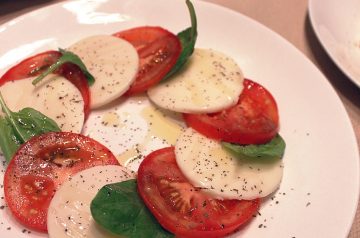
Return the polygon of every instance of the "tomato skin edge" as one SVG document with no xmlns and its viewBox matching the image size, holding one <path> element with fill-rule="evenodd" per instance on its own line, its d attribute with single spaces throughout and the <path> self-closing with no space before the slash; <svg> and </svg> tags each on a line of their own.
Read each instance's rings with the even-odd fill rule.
<svg viewBox="0 0 360 238">
<path fill-rule="evenodd" d="M 23 218 L 19 213 L 15 212 L 17 213 L 11 211 L 11 207 L 14 206 L 12 200 L 11 202 L 11 198 L 8 193 L 4 192 L 4 198 L 7 205 L 8 206 L 12 216 L 15 217 L 15 220 L 26 227 L 28 227 L 36 231 L 42 232 L 43 233 L 47 233 L 47 229 L 46 226 L 42 225 L 33 225 L 29 226 L 24 220 L 23 222 Z M 10 179 L 5 179 L 5 178 L 9 177 L 8 173 L 9 174 L 11 170 L 11 169 L 14 165 L 14 161 L 12 164 L 10 160 L 10 162 L 7 166 L 4 176 L 4 190 L 5 189 L 9 187 Z M 18 151 L 23 147 L 25 146 L 25 143 L 19 147 Z M 18 152 L 16 152 L 15 156 Z"/>
<path fill-rule="evenodd" d="M 44 60 L 43 57 L 50 57 L 51 61 L 49 61 L 50 64 L 54 63 L 57 59 L 61 57 L 62 55 L 59 51 L 51 50 L 43 52 L 42 52 L 26 58 L 22 60 L 15 65 L 13 66 L 9 69 L 1 76 L 0 81 L 0 86 L 9 81 L 18 80 L 28 77 L 36 75 L 36 72 L 32 73 L 32 71 L 39 67 L 40 67 L 44 64 Z M 20 66 L 25 65 L 23 64 L 27 65 L 27 72 L 25 76 L 25 70 L 19 70 L 23 72 L 18 73 Z M 33 61 L 36 57 L 37 60 L 35 62 Z M 43 62 L 39 62 L 40 59 Z M 15 73 L 15 77 L 13 76 Z"/>
<path fill-rule="evenodd" d="M 277 104 L 274 98 L 268 90 L 261 85 L 249 79 L 245 79 L 243 92 L 240 94 L 238 104 L 234 105 L 234 106 L 217 113 L 207 114 L 189 114 L 183 113 L 183 118 L 187 126 L 192 128 L 207 137 L 215 140 L 238 144 L 263 144 L 268 142 L 275 137 L 279 130 L 279 116 Z M 234 120 L 234 113 L 231 112 L 236 110 L 237 107 L 242 107 L 242 102 L 249 98 L 255 106 L 257 104 L 265 108 L 259 109 L 265 111 L 264 115 L 266 115 L 260 119 L 266 119 L 266 123 L 259 125 L 264 127 L 264 130 L 255 131 L 247 128 L 239 130 L 231 125 L 238 123 L 227 119 L 229 114 Z M 256 102 L 256 97 L 258 93 L 260 98 L 266 98 L 266 105 L 261 102 Z M 222 117 L 226 118 L 226 120 L 216 119 Z M 215 119 L 212 118 L 215 114 L 220 116 L 215 116 Z M 258 110 L 256 107 L 254 110 Z"/>
<path fill-rule="evenodd" d="M 137 27 L 114 33 L 113 36 L 121 38 L 131 43 L 137 50 L 140 60 L 139 70 L 135 80 L 127 91 L 124 96 L 128 97 L 134 95 L 145 92 L 151 87 L 155 85 L 161 81 L 173 67 L 177 62 L 182 50 L 182 46 L 178 37 L 169 31 L 159 26 L 143 26 L 141 27 Z"/>
<path fill-rule="evenodd" d="M 57 171 L 56 169 L 55 174 L 60 176 L 54 176 L 54 173 L 48 174 L 45 177 L 52 181 L 53 181 L 55 188 L 53 189 L 57 190 L 66 177 L 78 172 L 91 166 L 104 165 L 120 165 L 118 161 L 108 148 L 91 138 L 80 134 L 69 132 L 51 132 L 33 137 L 28 141 L 21 145 L 8 165 L 4 175 L 4 198 L 9 210 L 16 221 L 28 228 L 37 231 L 45 233 L 47 232 L 46 217 L 44 222 L 40 219 L 33 219 L 26 217 L 21 209 L 26 209 L 22 207 L 18 208 L 18 199 L 23 199 L 24 194 L 18 194 L 22 188 L 18 185 L 15 189 L 14 184 L 15 180 L 21 183 L 23 177 L 30 175 L 30 176 L 34 175 L 31 172 L 27 173 L 16 173 L 17 169 L 16 166 L 25 166 L 21 161 L 22 156 L 27 156 L 26 151 L 31 150 L 35 146 L 31 145 L 40 141 L 46 143 L 48 137 L 55 138 L 59 134 L 61 139 L 67 140 L 69 142 L 79 143 L 79 147 L 84 151 L 88 151 L 94 153 L 94 157 L 86 158 L 79 164 L 64 170 Z M 36 153 L 33 157 L 42 155 L 40 154 L 47 148 L 40 145 L 36 145 Z M 45 176 L 44 174 L 35 174 L 35 176 Z M 67 149 L 66 144 L 62 144 L 65 146 L 60 148 Z M 32 166 L 36 169 L 36 165 Z"/>
<path fill-rule="evenodd" d="M 20 80 L 28 77 L 40 75 L 43 66 L 49 66 L 54 63 L 63 55 L 58 51 L 50 50 L 48 51 L 42 52 L 31 56 L 21 61 L 6 71 L 0 78 L 0 87 L 7 82 L 10 81 Z M 90 103 L 91 97 L 88 83 L 86 77 L 78 66 L 70 63 L 66 63 L 59 68 L 55 73 L 64 77 L 77 87 L 82 96 L 84 103 L 84 122 L 86 121 L 90 113 Z M 41 69 L 38 71 L 35 69 Z"/>
<path fill-rule="evenodd" d="M 240 220 L 231 224 L 227 224 L 221 228 L 216 228 L 206 231 L 197 229 L 199 228 L 191 229 L 190 228 L 184 229 L 184 224 L 180 222 L 176 224 L 167 215 L 162 213 L 161 206 L 155 205 L 159 203 L 156 197 L 161 196 L 160 191 L 152 188 L 154 187 L 152 186 L 148 188 L 146 185 L 147 181 L 155 185 L 154 177 L 144 172 L 144 167 L 148 166 L 149 167 L 147 157 L 152 158 L 159 156 L 162 156 L 163 153 L 170 153 L 174 151 L 174 147 L 168 147 L 166 148 L 160 149 L 151 153 L 144 159 L 145 163 L 140 165 L 138 173 L 138 191 L 140 196 L 143 200 L 145 204 L 150 210 L 153 215 L 159 222 L 163 228 L 173 233 L 178 237 L 196 238 L 197 237 L 207 237 L 212 238 L 219 237 L 223 237 L 234 232 L 242 226 L 249 222 L 259 208 L 260 206 L 260 199 L 255 199 L 251 201 L 245 201 L 241 204 L 248 204 L 246 205 L 241 205 L 243 209 L 247 209 L 245 211 L 241 210 L 236 210 L 236 212 L 243 212 L 238 216 Z M 179 220 L 183 220 L 183 217 L 179 217 Z M 230 213 L 234 215 L 234 211 Z M 177 176 L 177 171 L 174 176 Z M 152 201 L 156 204 L 152 204 L 151 201 Z M 172 168 L 169 167 L 170 172 Z M 167 176 L 162 174 L 160 176 Z M 220 219 L 223 221 L 223 218 Z"/>
</svg>

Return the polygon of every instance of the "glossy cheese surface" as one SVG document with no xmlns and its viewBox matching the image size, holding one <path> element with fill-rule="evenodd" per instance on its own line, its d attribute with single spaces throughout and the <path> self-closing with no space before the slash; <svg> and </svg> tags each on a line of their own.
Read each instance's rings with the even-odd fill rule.
<svg viewBox="0 0 360 238">
<path fill-rule="evenodd" d="M 179 167 L 184 174 L 195 187 L 200 187 L 217 198 L 222 199 L 244 199 L 248 200 L 267 196 L 276 190 L 280 184 L 282 178 L 283 170 L 282 160 L 277 160 L 270 163 L 242 160 L 235 158 L 224 150 L 219 142 L 205 137 L 189 127 L 179 138 L 175 146 L 176 161 Z"/>
<path fill-rule="evenodd" d="M 28 78 L 20 80 L 10 81 L 1 86 L 0 90 L 7 105 L 12 111 L 16 112 L 26 107 L 30 107 L 40 112 L 55 121 L 61 129 L 63 131 L 69 131 L 77 133 L 81 132 L 84 121 L 84 102 L 81 93 L 72 83 L 62 76 L 51 74 L 46 77 L 39 83 L 36 86 L 32 85 L 32 81 L 36 78 Z"/>
<path fill-rule="evenodd" d="M 222 53 L 209 49 L 196 49 L 186 66 L 177 74 L 173 77 L 166 80 L 160 84 L 148 90 L 148 96 L 154 103 L 163 108 L 178 112 L 189 113 L 208 113 L 220 111 L 237 103 L 240 94 L 243 88 L 243 75 L 240 68 L 235 61 Z"/>
<path fill-rule="evenodd" d="M 90 204 L 100 188 L 107 184 L 119 182 L 134 178 L 134 175 L 122 166 L 110 165 L 104 166 L 97 166 L 82 171 L 76 174 L 69 180 L 63 183 L 55 194 L 49 206 L 47 223 L 49 236 L 51 238 L 101 238 L 105 237 L 109 238 L 114 237 L 118 237 L 111 234 L 96 224 L 91 215 Z"/>
<path fill-rule="evenodd" d="M 89 71 L 95 77 L 95 83 L 90 87 L 91 97 L 91 108 L 96 108 L 104 105 L 116 99 L 126 92 L 134 80 L 138 70 L 139 64 L 139 58 L 136 49 L 128 42 L 122 39 L 116 37 L 105 35 L 96 35 L 80 40 L 67 49 L 79 56 Z"/>
</svg>

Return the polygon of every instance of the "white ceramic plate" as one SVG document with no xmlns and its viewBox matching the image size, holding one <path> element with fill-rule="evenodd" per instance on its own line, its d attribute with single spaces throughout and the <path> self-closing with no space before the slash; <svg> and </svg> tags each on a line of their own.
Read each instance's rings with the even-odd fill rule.
<svg viewBox="0 0 360 238">
<path fill-rule="evenodd" d="M 314 65 L 289 43 L 263 26 L 235 12 L 205 2 L 195 1 L 195 7 L 197 12 L 199 36 L 197 46 L 214 48 L 234 57 L 241 66 L 246 77 L 258 81 L 270 90 L 278 102 L 281 121 L 281 133 L 287 144 L 286 153 L 284 157 L 285 170 L 280 189 L 262 204 L 260 214 L 232 237 L 325 237 L 330 238 L 346 237 L 350 229 L 358 201 L 359 183 L 359 175 L 358 150 L 351 124 L 342 104 L 325 78 Z M 66 2 L 54 5 L 22 16 L 0 26 L 0 74 L 26 56 L 51 48 L 64 47 L 88 35 L 113 33 L 133 26 L 152 25 L 159 25 L 176 33 L 190 25 L 187 9 L 183 0 L 127 0 L 119 1 Z M 149 106 L 146 98 L 139 97 L 128 101 L 120 100 L 108 107 L 92 113 L 84 130 L 85 134 L 89 134 L 106 144 L 117 155 L 127 150 L 131 151 L 134 144 L 146 142 L 144 153 L 154 148 L 164 146 L 158 139 L 151 140 L 147 135 L 148 124 L 142 111 Z M 35 232 L 28 233 L 23 227 L 15 222 L 6 207 L 0 210 L 0 237 L 47 237 Z M 101 118 L 109 111 L 116 111 L 120 118 L 133 120 L 140 129 L 121 126 L 125 130 L 115 130 L 101 125 Z M 5 205 L 1 189 L 0 194 L 0 205 Z M 136 168 L 136 163 L 129 163 L 129 167 Z M 0 177 L 2 182 L 3 167 Z"/>
<path fill-rule="evenodd" d="M 346 1 L 330 0 L 326 1 L 326 5 L 322 0 L 309 0 L 309 16 L 315 32 L 318 38 L 328 54 L 341 70 L 360 88 L 360 10 L 360 1 L 356 0 L 344 0 Z"/>
</svg>

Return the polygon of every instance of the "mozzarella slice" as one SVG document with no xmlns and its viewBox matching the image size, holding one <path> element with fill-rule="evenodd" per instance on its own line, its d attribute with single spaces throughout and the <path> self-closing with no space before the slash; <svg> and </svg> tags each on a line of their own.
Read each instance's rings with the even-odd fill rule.
<svg viewBox="0 0 360 238">
<path fill-rule="evenodd" d="M 136 49 L 128 42 L 122 39 L 116 37 L 105 35 L 99 35 L 86 38 L 76 43 L 67 49 L 79 56 L 95 79 L 95 83 L 90 87 L 91 97 L 91 108 L 96 108 L 108 103 L 119 97 L 126 92 L 134 80 L 138 70 L 139 62 L 139 58 Z"/>
<path fill-rule="evenodd" d="M 179 167 L 183 173 L 195 187 L 200 187 L 217 198 L 222 199 L 243 199 L 248 200 L 266 196 L 275 191 L 280 184 L 283 172 L 283 165 L 281 159 L 271 163 L 263 163 L 247 161 L 243 161 L 235 158 L 221 148 L 221 144 L 214 140 L 209 139 L 189 127 L 179 138 L 175 147 L 176 160 Z"/>
<path fill-rule="evenodd" d="M 80 238 L 83 237 L 91 238 L 112 237 L 116 237 L 118 236 L 113 236 L 96 224 L 91 215 L 90 204 L 92 200 L 100 189 L 102 187 L 107 184 L 119 182 L 134 178 L 133 174 L 123 167 L 114 165 L 107 165 L 105 166 L 97 166 L 82 171 L 76 174 L 67 181 L 63 183 L 55 194 L 49 206 L 47 221 L 49 237 L 63 238 L 74 237 Z"/>
<path fill-rule="evenodd" d="M 18 111 L 26 107 L 30 107 L 39 111 L 56 122 L 62 131 L 71 131 L 77 133 L 81 132 L 84 121 L 84 102 L 80 91 L 69 81 L 65 78 L 57 75 L 49 75 L 35 86 L 31 84 L 35 77 L 12 81 L 6 83 L 0 87 L 0 90 L 5 100 L 8 107 L 13 111 Z"/>
<path fill-rule="evenodd" d="M 178 112 L 189 113 L 209 113 L 219 111 L 237 103 L 240 94 L 243 88 L 243 74 L 235 61 L 222 53 L 207 49 L 196 49 L 193 54 L 190 60 L 183 70 L 172 78 L 148 90 L 148 96 L 154 103 L 163 108 Z"/>
</svg>

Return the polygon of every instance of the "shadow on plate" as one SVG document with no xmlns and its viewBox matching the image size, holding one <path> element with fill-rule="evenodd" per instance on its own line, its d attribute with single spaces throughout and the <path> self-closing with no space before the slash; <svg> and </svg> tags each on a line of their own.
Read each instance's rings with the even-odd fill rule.
<svg viewBox="0 0 360 238">
<path fill-rule="evenodd" d="M 7 0 L 0 0 L 0 16 L 14 12 L 22 10 L 26 8 L 53 3 L 57 2 L 59 1 L 53 0 Z"/>
<path fill-rule="evenodd" d="M 308 14 L 305 21 L 305 32 L 307 41 L 311 51 L 317 63 L 321 70 L 327 78 L 334 88 L 336 88 L 341 95 L 346 98 L 359 108 L 360 108 L 360 88 L 349 79 L 337 66 L 331 59 L 322 46 L 315 33 L 312 27 L 309 16 Z"/>
</svg>

